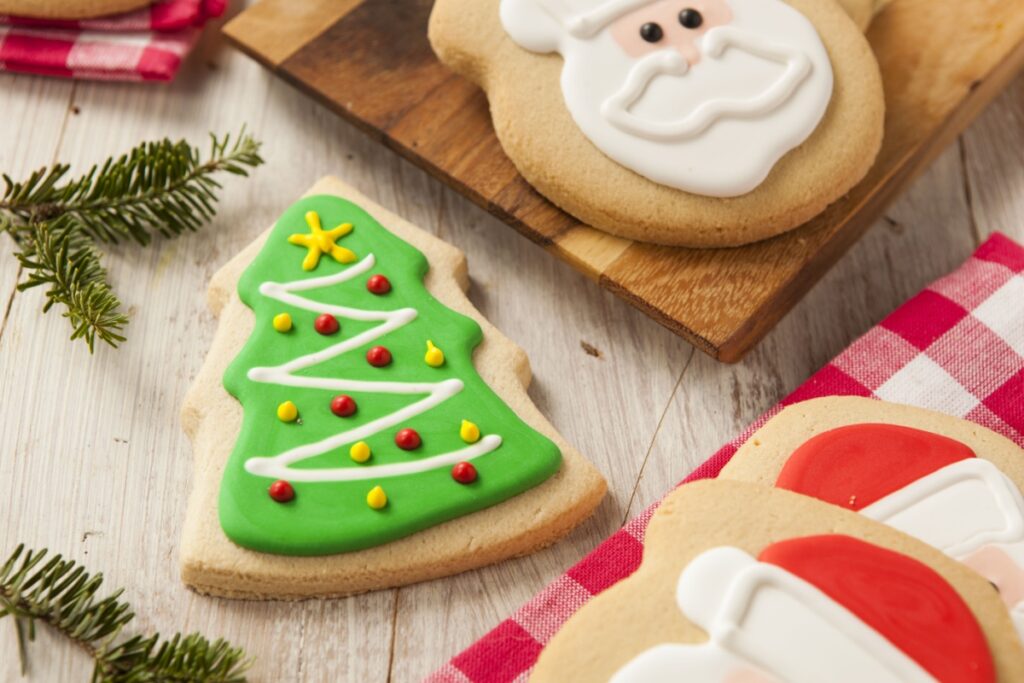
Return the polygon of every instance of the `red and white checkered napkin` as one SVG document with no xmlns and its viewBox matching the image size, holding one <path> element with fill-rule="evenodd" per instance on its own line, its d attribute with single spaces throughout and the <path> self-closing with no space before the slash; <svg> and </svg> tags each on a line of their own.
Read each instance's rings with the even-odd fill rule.
<svg viewBox="0 0 1024 683">
<path fill-rule="evenodd" d="M 80 79 L 142 81 L 170 81 L 198 38 L 200 28 L 207 20 L 221 15 L 226 10 L 227 0 L 159 0 L 149 7 L 123 14 L 87 20 L 44 20 L 0 15 L 0 70 Z"/>
<path fill-rule="evenodd" d="M 856 395 L 915 405 L 972 420 L 1004 435 L 1024 447 L 1024 248 L 998 233 L 981 246 L 964 265 L 911 299 L 849 348 L 692 473 L 685 481 L 715 477 L 747 438 L 787 404 L 829 395 Z M 525 681 L 544 644 L 589 599 L 632 573 L 640 565 L 644 530 L 656 505 L 647 509 L 480 640 L 426 679 L 429 683 L 505 683 Z"/>
</svg>

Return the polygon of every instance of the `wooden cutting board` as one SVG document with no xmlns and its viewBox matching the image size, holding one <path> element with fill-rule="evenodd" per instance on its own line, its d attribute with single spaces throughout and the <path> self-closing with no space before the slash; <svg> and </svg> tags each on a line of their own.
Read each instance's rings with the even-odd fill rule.
<svg viewBox="0 0 1024 683">
<path fill-rule="evenodd" d="M 819 217 L 787 235 L 737 249 L 700 250 L 655 246 L 609 236 L 584 225 L 546 201 L 525 182 L 502 151 L 491 126 L 484 93 L 440 64 L 429 47 L 425 31 L 433 0 L 264 0 L 233 19 L 223 30 L 243 50 L 392 149 L 439 178 L 523 234 L 709 354 L 722 361 L 735 362 L 757 343 L 881 214 L 888 203 L 951 142 L 1024 65 L 1024 0 L 894 0 L 875 20 L 868 33 L 884 77 L 887 102 L 886 142 L 868 178 Z"/>
</svg>

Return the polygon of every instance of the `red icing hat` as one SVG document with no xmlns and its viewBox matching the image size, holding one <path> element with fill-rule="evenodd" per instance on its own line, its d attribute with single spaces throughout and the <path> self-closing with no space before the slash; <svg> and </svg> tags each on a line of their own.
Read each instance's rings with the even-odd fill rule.
<svg viewBox="0 0 1024 683">
<path fill-rule="evenodd" d="M 776 486 L 854 510 L 859 510 L 921 478 L 951 464 L 976 456 L 971 449 L 958 441 L 929 432 L 897 425 L 881 424 L 856 424 L 827 431 L 808 440 L 791 455 L 777 478 Z"/>
<path fill-rule="evenodd" d="M 985 636 L 966 603 L 938 573 L 921 562 L 901 554 L 844 535 L 821 535 L 787 540 L 770 545 L 757 557 L 760 561 L 773 564 L 813 585 L 876 631 L 938 680 L 947 683 L 988 683 L 996 680 L 994 666 Z"/>
</svg>

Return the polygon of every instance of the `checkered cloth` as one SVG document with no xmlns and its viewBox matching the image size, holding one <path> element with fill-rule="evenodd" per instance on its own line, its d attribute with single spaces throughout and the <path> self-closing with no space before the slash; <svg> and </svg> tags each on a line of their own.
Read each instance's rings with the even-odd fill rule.
<svg viewBox="0 0 1024 683">
<path fill-rule="evenodd" d="M 79 79 L 141 81 L 170 81 L 198 38 L 199 30 L 207 20 L 221 15 L 226 10 L 227 0 L 160 0 L 149 7 L 119 15 L 79 21 L 35 19 L 0 15 L 0 70 Z"/>
<path fill-rule="evenodd" d="M 915 296 L 850 347 L 691 474 L 684 482 L 715 477 L 747 438 L 786 405 L 827 395 L 856 395 L 915 405 L 972 420 L 1004 435 L 1024 447 L 1024 248 L 998 233 L 981 246 L 963 266 Z M 545 644 L 587 600 L 634 572 L 641 562 L 643 533 L 655 508 L 655 503 L 481 639 L 426 679 L 429 683 L 506 683 L 525 681 Z"/>
</svg>

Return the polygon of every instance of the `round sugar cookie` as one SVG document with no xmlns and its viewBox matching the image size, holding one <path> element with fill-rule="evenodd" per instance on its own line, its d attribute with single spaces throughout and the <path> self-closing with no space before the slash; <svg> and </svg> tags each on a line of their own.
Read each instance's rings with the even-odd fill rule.
<svg viewBox="0 0 1024 683">
<path fill-rule="evenodd" d="M 884 98 L 878 65 L 858 23 L 832 0 L 437 0 L 428 30 L 433 48 L 442 61 L 486 90 L 496 133 L 505 151 L 527 181 L 556 205 L 591 226 L 620 237 L 668 245 L 699 247 L 737 246 L 772 237 L 802 225 L 846 193 L 867 174 L 881 145 L 884 125 Z M 866 15 L 869 5 L 850 0 L 850 9 Z"/>
<path fill-rule="evenodd" d="M 87 19 L 122 13 L 148 6 L 153 0 L 0 0 L 0 13 L 24 17 L 47 19 Z"/>
</svg>

